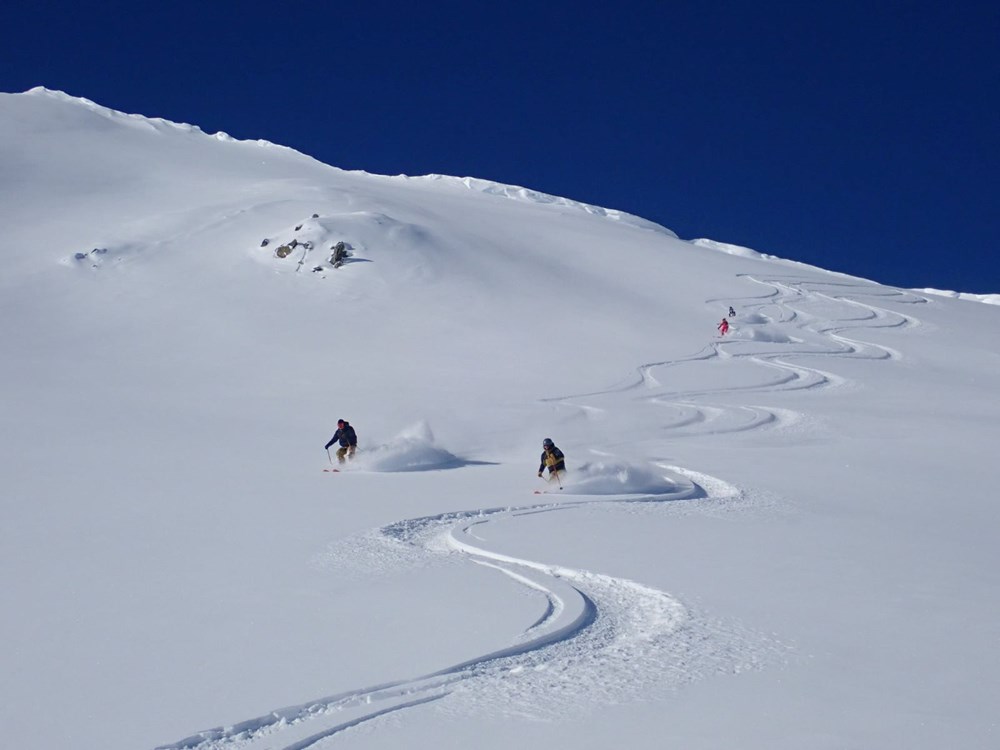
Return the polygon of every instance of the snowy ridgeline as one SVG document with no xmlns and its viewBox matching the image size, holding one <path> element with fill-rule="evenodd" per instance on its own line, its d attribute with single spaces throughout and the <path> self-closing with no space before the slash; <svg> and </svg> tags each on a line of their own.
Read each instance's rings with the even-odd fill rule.
<svg viewBox="0 0 1000 750">
<path fill-rule="evenodd" d="M 1000 294 L 980 294 L 957 292 L 929 288 L 913 290 L 939 296 L 979 302 L 995 305 L 1000 305 Z"/>
</svg>

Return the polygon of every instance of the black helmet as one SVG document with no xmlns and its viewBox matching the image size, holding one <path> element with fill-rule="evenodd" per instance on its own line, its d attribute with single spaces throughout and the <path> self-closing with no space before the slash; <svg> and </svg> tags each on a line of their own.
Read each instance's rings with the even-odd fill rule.
<svg viewBox="0 0 1000 750">
<path fill-rule="evenodd" d="M 546 438 L 542 440 L 543 447 L 550 447 L 555 446 L 553 442 L 550 438 Z"/>
</svg>

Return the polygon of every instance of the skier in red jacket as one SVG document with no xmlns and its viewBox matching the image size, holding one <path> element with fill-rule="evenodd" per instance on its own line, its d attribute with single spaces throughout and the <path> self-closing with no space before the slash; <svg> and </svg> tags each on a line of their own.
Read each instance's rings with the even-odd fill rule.
<svg viewBox="0 0 1000 750">
<path fill-rule="evenodd" d="M 717 327 L 720 332 L 720 334 L 724 336 L 728 332 L 729 328 L 729 324 L 727 319 L 723 318 L 720 323 Z"/>
</svg>

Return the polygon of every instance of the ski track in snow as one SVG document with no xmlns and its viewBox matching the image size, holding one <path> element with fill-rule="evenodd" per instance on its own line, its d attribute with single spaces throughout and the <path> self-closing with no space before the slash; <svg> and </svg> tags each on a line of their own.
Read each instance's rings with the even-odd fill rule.
<svg viewBox="0 0 1000 750">
<path fill-rule="evenodd" d="M 571 711 L 657 695 L 711 674 L 737 673 L 789 658 L 788 649 L 776 639 L 699 613 L 669 594 L 627 579 L 514 557 L 486 547 L 488 525 L 514 523 L 525 516 L 584 508 L 612 509 L 635 503 L 690 501 L 708 513 L 742 502 L 744 493 L 724 480 L 680 467 L 655 463 L 663 479 L 662 493 L 633 496 L 560 496 L 559 500 L 523 506 L 452 512 L 396 522 L 360 538 L 346 540 L 327 560 L 338 565 L 353 559 L 356 565 L 378 569 L 435 558 L 475 563 L 501 573 L 544 600 L 543 614 L 510 645 L 425 675 L 357 689 L 284 708 L 230 726 L 202 731 L 158 750 L 219 750 L 223 748 L 273 748 L 305 750 L 357 726 L 411 708 L 433 704 L 458 716 L 489 712 L 530 717 L 567 716 Z M 612 397 L 637 396 L 671 413 L 664 427 L 670 438 L 750 431 L 793 423 L 800 415 L 788 409 L 717 403 L 721 396 L 840 387 L 846 380 L 821 369 L 789 361 L 828 356 L 885 360 L 900 359 L 900 353 L 890 347 L 854 340 L 844 333 L 853 329 L 901 328 L 920 324 L 917 319 L 873 304 L 881 298 L 897 303 L 918 304 L 928 300 L 913 293 L 856 282 L 823 282 L 786 277 L 746 278 L 771 289 L 765 296 L 725 301 L 742 305 L 731 337 L 721 338 L 690 357 L 640 365 L 634 380 L 606 391 L 545 399 L 590 414 L 609 410 L 594 404 Z M 764 377 L 763 381 L 689 390 L 663 389 L 670 368 L 729 359 L 747 360 Z M 842 312 L 838 317 L 808 311 L 816 300 Z"/>
<path fill-rule="evenodd" d="M 801 420 L 803 415 L 791 410 L 742 403 L 738 405 L 711 402 L 707 399 L 844 386 L 847 380 L 828 371 L 791 360 L 837 357 L 880 360 L 900 360 L 900 353 L 889 347 L 848 338 L 845 330 L 902 328 L 920 325 L 919 320 L 861 300 L 856 297 L 880 297 L 896 303 L 913 304 L 927 303 L 927 299 L 911 292 L 856 282 L 803 280 L 792 277 L 757 278 L 744 274 L 745 279 L 771 288 L 765 296 L 706 301 L 707 305 L 742 304 L 730 332 L 691 356 L 639 365 L 633 378 L 611 389 L 551 398 L 544 400 L 579 410 L 584 416 L 609 410 L 599 405 L 609 397 L 637 397 L 669 410 L 666 423 L 661 423 L 670 439 L 707 436 L 789 426 Z M 735 384 L 718 387 L 670 390 L 662 385 L 670 380 L 670 368 L 739 359 L 751 363 L 766 378 L 760 382 Z M 817 299 L 843 311 L 840 317 L 811 313 L 805 308 Z"/>
</svg>

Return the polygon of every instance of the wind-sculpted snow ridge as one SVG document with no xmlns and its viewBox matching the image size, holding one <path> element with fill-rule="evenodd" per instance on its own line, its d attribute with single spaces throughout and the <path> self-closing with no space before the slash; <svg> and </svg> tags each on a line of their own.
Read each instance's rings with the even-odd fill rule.
<svg viewBox="0 0 1000 750">
<path fill-rule="evenodd" d="M 430 174 L 416 177 L 404 177 L 411 179 L 452 182 L 463 186 L 467 189 L 511 199 L 543 204 L 548 204 L 567 207 L 610 219 L 623 224 L 664 234 L 673 238 L 678 238 L 673 231 L 654 222 L 620 210 L 606 208 L 545 193 L 516 185 L 509 185 L 471 177 L 457 177 L 435 174 Z"/>
<path fill-rule="evenodd" d="M 930 288 L 918 289 L 913 291 L 921 292 L 932 295 L 977 302 L 994 305 L 1000 305 L 1000 294 L 980 294 L 950 291 Z"/>
<path fill-rule="evenodd" d="M 719 252 L 742 257 L 772 259 L 776 256 L 767 255 L 746 247 L 704 238 L 690 240 L 690 244 Z"/>
<path fill-rule="evenodd" d="M 50 89 L 40 86 L 24 91 L 24 95 L 43 97 L 80 106 L 89 110 L 107 119 L 127 126 L 155 130 L 171 130 L 196 134 L 224 142 L 256 144 L 262 147 L 279 149 L 305 156 L 291 148 L 262 139 L 248 140 L 237 139 L 224 132 L 207 133 L 198 126 L 185 123 L 180 123 L 162 118 L 126 113 L 100 105 L 87 98 L 74 96 L 61 91 Z"/>
<path fill-rule="evenodd" d="M 516 524 L 539 514 L 589 507 L 613 508 L 620 503 L 689 500 L 709 497 L 707 489 L 683 472 L 647 469 L 632 474 L 632 481 L 621 478 L 630 467 L 590 468 L 580 486 L 593 497 L 601 495 L 598 479 L 603 473 L 607 493 L 597 500 L 563 495 L 556 501 L 523 506 L 460 511 L 398 521 L 378 530 L 361 543 L 348 539 L 327 563 L 351 559 L 371 572 L 402 560 L 391 548 L 403 548 L 412 556 L 472 563 L 497 571 L 544 600 L 543 615 L 529 624 L 514 642 L 469 660 L 421 676 L 357 689 L 280 709 L 234 725 L 202 731 L 159 750 L 213 750 L 233 747 L 302 750 L 358 725 L 398 711 L 432 703 L 455 714 L 566 716 L 587 706 L 653 696 L 708 675 L 752 670 L 784 653 L 786 649 L 769 638 L 702 616 L 666 592 L 626 579 L 512 556 L 487 547 L 482 537 L 488 525 Z M 622 488 L 653 492 L 622 498 L 610 491 Z M 732 490 L 722 481 L 705 483 L 724 493 Z"/>
</svg>

